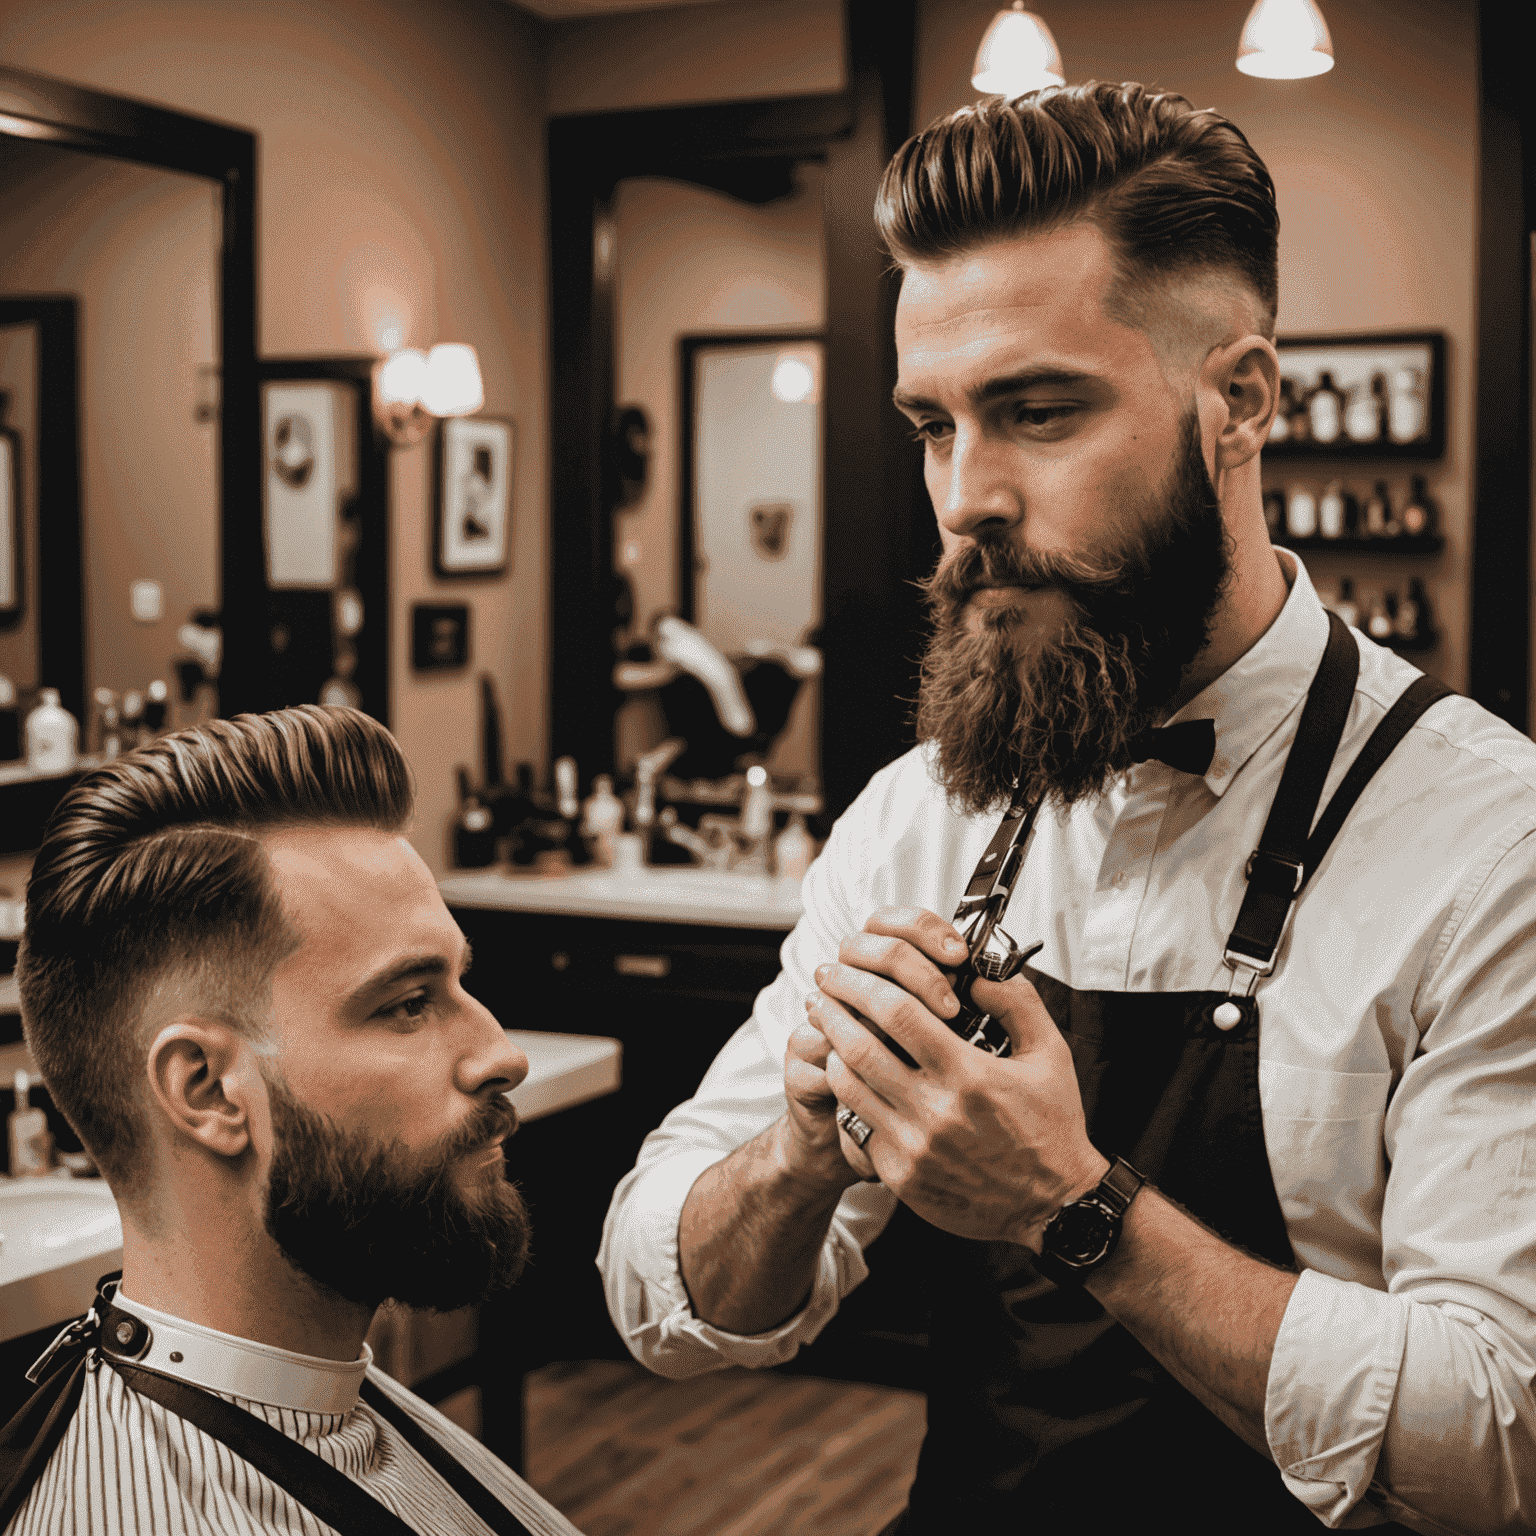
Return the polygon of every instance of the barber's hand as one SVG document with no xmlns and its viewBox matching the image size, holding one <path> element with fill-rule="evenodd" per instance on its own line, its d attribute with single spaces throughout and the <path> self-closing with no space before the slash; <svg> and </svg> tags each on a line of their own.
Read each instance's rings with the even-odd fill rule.
<svg viewBox="0 0 1536 1536">
<path fill-rule="evenodd" d="M 973 1004 L 998 1016 L 1012 1041 L 1012 1056 L 999 1059 L 966 1043 L 942 1022 L 959 1012 L 949 981 L 965 956 L 965 944 L 951 924 L 920 908 L 885 908 L 841 945 L 838 963 L 817 968 L 818 998 L 807 1017 L 829 1043 L 825 1080 L 836 1097 L 874 1130 L 862 1153 L 844 1135 L 843 1153 L 853 1167 L 859 1157 L 915 1212 L 933 1224 L 963 1237 L 1014 1241 L 1038 1251 L 1043 1228 L 1061 1206 L 1093 1189 L 1111 1165 L 1089 1142 L 1069 1049 L 1033 987 L 1023 976 L 1000 984 L 977 979 L 972 988 Z M 917 1060 L 917 1069 L 906 1066 L 858 1016 L 875 1025 Z"/>
<path fill-rule="evenodd" d="M 845 1157 L 835 1116 L 838 1108 L 837 1098 L 828 1084 L 825 1070 L 831 1047 L 825 1036 L 808 1022 L 798 1025 L 790 1037 L 785 1060 L 785 1086 L 788 1109 L 783 1146 L 787 1165 L 799 1175 L 842 1189 L 865 1178 L 871 1170 L 851 1165 Z"/>
</svg>

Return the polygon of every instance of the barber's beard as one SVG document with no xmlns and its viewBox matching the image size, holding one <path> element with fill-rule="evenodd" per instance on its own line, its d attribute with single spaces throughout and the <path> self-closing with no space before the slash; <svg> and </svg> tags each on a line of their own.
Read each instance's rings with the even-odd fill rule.
<svg viewBox="0 0 1536 1536">
<path fill-rule="evenodd" d="M 1103 792 L 1112 776 L 1130 766 L 1130 740 L 1156 721 L 1207 640 L 1230 579 L 1232 548 L 1203 458 L 1196 417 L 1187 415 L 1181 452 L 1165 486 L 1146 506 L 1126 508 L 1120 524 L 1135 531 L 1117 548 L 1061 556 L 995 540 L 966 542 L 925 583 L 933 630 L 923 659 L 915 723 L 919 739 L 935 744 L 938 778 L 954 804 L 976 815 L 1009 798 L 1016 778 L 1027 796 L 1066 806 Z M 1058 632 L 1041 635 L 1020 608 L 967 606 L 978 586 L 997 583 L 1057 588 L 1069 613 Z M 1041 591 L 1030 603 L 1048 607 L 1049 592 Z"/>
<path fill-rule="evenodd" d="M 516 1129 L 515 1110 L 500 1096 L 481 1107 L 463 1126 L 421 1152 L 408 1153 L 398 1142 L 387 1145 L 364 1133 L 339 1130 L 331 1119 L 300 1103 L 280 1082 L 268 1080 L 275 1147 L 264 1216 L 267 1230 L 297 1270 L 351 1302 L 374 1308 L 390 1297 L 411 1308 L 444 1312 L 477 1302 L 516 1280 L 526 1262 L 530 1236 L 527 1210 L 517 1188 L 506 1180 L 499 1161 L 490 1169 L 472 1169 L 473 1183 L 466 1183 L 465 1167 L 473 1153 L 489 1153 L 492 1139 Z"/>
</svg>

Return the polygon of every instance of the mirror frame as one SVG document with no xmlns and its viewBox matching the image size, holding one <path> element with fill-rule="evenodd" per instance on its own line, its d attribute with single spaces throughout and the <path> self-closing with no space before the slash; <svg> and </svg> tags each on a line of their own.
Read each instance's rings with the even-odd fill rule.
<svg viewBox="0 0 1536 1536">
<path fill-rule="evenodd" d="M 219 428 L 219 564 L 224 653 L 219 683 L 220 714 L 261 706 L 260 666 L 264 592 L 258 576 L 263 567 L 255 248 L 256 136 L 248 130 L 0 65 L 0 136 L 40 141 L 216 180 L 222 188 L 222 233 L 216 315 L 221 381 Z M 42 520 L 38 601 L 40 621 L 51 635 L 49 664 L 70 667 L 71 677 L 49 678 L 65 702 L 75 699 L 83 733 L 86 729 L 83 618 L 83 537 L 77 495 L 74 517 Z M 66 648 L 62 633 L 68 604 L 63 569 L 73 550 L 73 650 Z"/>
<path fill-rule="evenodd" d="M 911 745 L 906 702 L 913 694 L 925 619 L 913 579 L 931 571 L 939 544 L 915 451 L 889 398 L 895 381 L 894 315 L 897 283 L 872 228 L 873 200 L 889 157 L 910 132 L 916 29 L 916 0 L 845 0 L 848 87 L 841 93 L 705 106 L 553 118 L 548 133 L 551 301 L 550 603 L 550 756 L 574 755 L 583 779 L 614 769 L 614 715 L 623 697 L 613 685 L 615 478 L 608 470 L 610 424 L 615 408 L 615 187 L 627 177 L 658 176 L 683 180 L 759 203 L 790 192 L 796 162 L 823 161 L 827 286 L 823 461 L 823 719 L 838 723 L 834 752 L 823 728 L 821 774 L 828 818 L 843 811 L 875 771 Z"/>
</svg>

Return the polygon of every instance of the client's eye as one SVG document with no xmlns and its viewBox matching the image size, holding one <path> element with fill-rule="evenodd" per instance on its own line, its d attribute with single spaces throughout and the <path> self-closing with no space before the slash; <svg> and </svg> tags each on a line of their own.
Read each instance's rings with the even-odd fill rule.
<svg viewBox="0 0 1536 1536">
<path fill-rule="evenodd" d="M 426 992 L 417 992 L 381 1010 L 379 1016 L 401 1023 L 407 1023 L 420 1020 L 428 1010 L 430 998 Z"/>
</svg>

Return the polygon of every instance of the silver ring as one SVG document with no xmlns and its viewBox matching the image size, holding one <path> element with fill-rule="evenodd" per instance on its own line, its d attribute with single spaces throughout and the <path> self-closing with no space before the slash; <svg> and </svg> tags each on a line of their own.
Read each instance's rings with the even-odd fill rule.
<svg viewBox="0 0 1536 1536">
<path fill-rule="evenodd" d="M 839 1108 L 835 1118 L 840 1127 L 853 1139 L 861 1150 L 873 1134 L 873 1128 L 865 1123 L 848 1107 L 844 1106 Z"/>
</svg>

